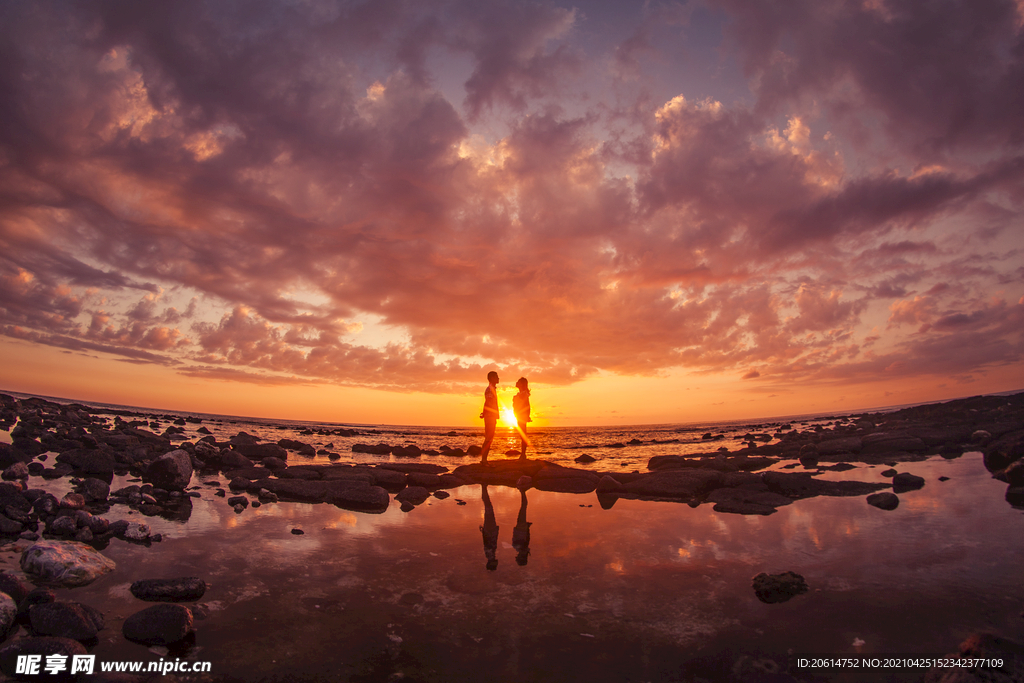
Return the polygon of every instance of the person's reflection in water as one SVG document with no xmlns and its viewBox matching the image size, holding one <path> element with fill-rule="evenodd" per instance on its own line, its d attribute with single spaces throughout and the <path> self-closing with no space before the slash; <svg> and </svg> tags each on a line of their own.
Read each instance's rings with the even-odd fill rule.
<svg viewBox="0 0 1024 683">
<path fill-rule="evenodd" d="M 516 525 L 513 531 L 512 543 L 517 552 L 516 562 L 521 566 L 526 566 L 530 552 L 529 546 L 530 540 L 530 529 L 531 523 L 526 520 L 527 508 L 527 499 L 525 490 L 521 490 L 521 505 L 518 516 Z"/>
<path fill-rule="evenodd" d="M 488 492 L 486 483 L 481 486 L 482 493 L 481 494 L 484 507 L 484 516 L 483 523 L 480 527 L 482 534 L 485 553 L 487 560 L 486 566 L 487 570 L 493 571 L 497 569 L 498 563 L 496 554 L 498 541 L 499 529 L 495 519 L 494 510 Z"/>
</svg>

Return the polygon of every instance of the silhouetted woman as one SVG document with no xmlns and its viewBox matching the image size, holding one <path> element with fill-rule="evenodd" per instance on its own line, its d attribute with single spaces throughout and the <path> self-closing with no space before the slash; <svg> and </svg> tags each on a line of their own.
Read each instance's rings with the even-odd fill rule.
<svg viewBox="0 0 1024 683">
<path fill-rule="evenodd" d="M 528 381 L 525 377 L 520 377 L 515 386 L 520 390 L 513 398 L 513 410 L 517 424 L 517 429 L 521 438 L 520 460 L 526 460 L 528 440 L 527 435 L 527 423 L 532 421 L 530 414 L 531 410 L 530 403 L 530 391 L 528 387 Z"/>
<path fill-rule="evenodd" d="M 526 520 L 527 506 L 526 490 L 520 490 L 521 496 L 521 505 L 518 516 L 516 525 L 513 530 L 512 539 L 512 544 L 517 552 L 516 561 L 520 566 L 526 566 L 530 552 L 529 546 L 530 540 L 530 529 L 531 523 Z"/>
</svg>

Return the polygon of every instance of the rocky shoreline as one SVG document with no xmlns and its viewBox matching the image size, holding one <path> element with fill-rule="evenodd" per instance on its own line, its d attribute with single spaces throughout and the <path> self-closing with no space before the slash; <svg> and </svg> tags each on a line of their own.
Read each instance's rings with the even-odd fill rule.
<svg viewBox="0 0 1024 683">
<path fill-rule="evenodd" d="M 796 501 L 817 496 L 861 496 L 872 506 L 886 511 L 899 507 L 899 494 L 927 485 L 924 479 L 896 468 L 937 455 L 951 459 L 973 451 L 983 452 L 985 468 L 1006 484 L 1006 502 L 1024 510 L 1024 394 L 972 398 L 894 411 L 838 417 L 810 430 L 780 423 L 773 434 L 750 434 L 741 450 L 720 449 L 697 455 L 657 455 L 648 460 L 647 471 L 597 472 L 587 469 L 588 457 L 577 458 L 578 468 L 539 459 L 511 459 L 449 468 L 439 464 L 408 461 L 438 455 L 474 457 L 474 448 L 422 449 L 414 444 L 353 444 L 352 451 L 405 459 L 362 465 L 289 463 L 289 455 L 335 455 L 294 438 L 268 443 L 242 432 L 220 442 L 195 418 L 162 418 L 171 423 L 161 434 L 150 430 L 161 423 L 153 418 L 125 421 L 126 411 L 98 410 L 79 404 L 63 405 L 37 398 L 19 399 L 0 393 L 0 427 L 10 430 L 11 444 L 0 444 L 0 539 L 33 543 L 22 554 L 21 568 L 40 587 L 34 587 L 11 575 L 0 574 L 0 626 L 6 635 L 22 624 L 27 634 L 0 649 L 0 671 L 14 676 L 13 656 L 35 652 L 80 654 L 103 626 L 103 617 L 87 605 L 57 600 L 47 586 L 86 584 L 104 571 L 101 552 L 113 539 L 146 545 L 163 540 L 145 522 L 113 518 L 129 512 L 183 521 L 191 515 L 193 500 L 212 488 L 236 512 L 283 501 L 330 505 L 365 513 L 383 513 L 395 501 L 406 513 L 428 500 L 449 498 L 447 490 L 470 485 L 491 485 L 596 496 L 602 508 L 609 509 L 621 498 L 712 505 L 715 512 L 767 516 Z M 187 606 L 175 604 L 146 608 L 125 622 L 125 637 L 135 642 L 168 644 L 186 639 L 192 630 L 192 614 Z M 142 579 L 137 597 L 185 602 L 201 598 L 205 585 L 200 577 Z M 886 465 L 875 483 L 818 478 L 823 473 Z M 74 490 L 60 498 L 28 483 L 33 475 L 47 480 L 68 479 Z M 115 475 L 134 478 L 129 485 L 110 490 Z M 78 570 L 56 575 L 54 566 Z"/>
</svg>

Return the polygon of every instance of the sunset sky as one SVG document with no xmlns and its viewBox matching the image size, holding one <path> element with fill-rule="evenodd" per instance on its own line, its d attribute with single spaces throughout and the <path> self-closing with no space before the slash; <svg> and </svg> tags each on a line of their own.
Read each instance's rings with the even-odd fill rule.
<svg viewBox="0 0 1024 683">
<path fill-rule="evenodd" d="M 506 405 L 519 375 L 530 378 L 537 425 L 628 424 L 747 418 L 856 409 L 1024 389 L 1024 0 L 706 0 L 698 2 L 485 2 L 456 0 L 124 2 L 5 2 L 0 15 L 0 390 L 181 410 L 339 422 L 477 425 L 488 370 L 497 369 Z"/>
</svg>

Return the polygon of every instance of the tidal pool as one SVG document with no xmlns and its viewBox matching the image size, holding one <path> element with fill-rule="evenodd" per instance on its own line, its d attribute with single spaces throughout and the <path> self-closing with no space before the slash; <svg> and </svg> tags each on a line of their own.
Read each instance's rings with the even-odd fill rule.
<svg viewBox="0 0 1024 683">
<path fill-rule="evenodd" d="M 901 494 L 899 507 L 889 513 L 867 505 L 863 497 L 807 499 L 765 517 L 715 513 L 710 506 L 622 499 L 604 511 L 595 496 L 526 491 L 501 487 L 487 487 L 498 531 L 491 570 L 488 565 L 483 503 L 480 486 L 462 487 L 404 514 L 395 503 L 382 515 L 361 514 L 322 504 L 278 503 L 236 513 L 210 489 L 202 491 L 187 522 L 144 517 L 117 505 L 106 516 L 147 522 L 166 539 L 149 547 L 113 540 L 102 552 L 117 562 L 117 570 L 86 587 L 59 591 L 60 597 L 90 604 L 106 613 L 106 627 L 92 651 L 99 661 L 174 658 L 211 661 L 213 679 L 248 681 L 690 681 L 767 680 L 778 670 L 806 680 L 919 680 L 925 672 L 809 672 L 790 669 L 794 654 L 951 653 L 970 632 L 989 631 L 1024 643 L 1022 568 L 1024 561 L 1024 514 L 1004 501 L 1005 484 L 991 479 L 976 452 L 949 461 L 938 457 L 897 467 L 926 478 L 924 489 Z M 134 580 L 192 575 L 206 579 L 210 588 L 197 607 L 195 642 L 174 652 L 130 643 L 120 635 L 123 619 L 149 605 L 133 598 L 127 588 Z M 762 604 L 750 586 L 753 575 L 787 571 L 804 575 L 810 590 L 782 604 Z M 882 467 L 860 467 L 828 478 L 882 481 Z M 1 553 L 9 568 L 28 542 L 22 541 Z M 53 483 L 32 477 L 29 485 L 49 489 Z M 528 554 L 523 551 L 525 521 L 529 522 Z"/>
</svg>

